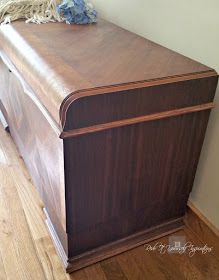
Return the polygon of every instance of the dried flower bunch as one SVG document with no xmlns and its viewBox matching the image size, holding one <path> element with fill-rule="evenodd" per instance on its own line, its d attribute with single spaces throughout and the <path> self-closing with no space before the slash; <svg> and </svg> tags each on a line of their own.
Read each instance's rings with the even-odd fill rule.
<svg viewBox="0 0 219 280">
<path fill-rule="evenodd" d="M 77 24 L 87 24 L 96 22 L 97 18 L 97 13 L 92 4 L 87 2 L 83 0 L 63 0 L 61 4 L 58 7 L 58 11 L 65 19 L 67 23 L 72 24 L 72 23 Z"/>
</svg>

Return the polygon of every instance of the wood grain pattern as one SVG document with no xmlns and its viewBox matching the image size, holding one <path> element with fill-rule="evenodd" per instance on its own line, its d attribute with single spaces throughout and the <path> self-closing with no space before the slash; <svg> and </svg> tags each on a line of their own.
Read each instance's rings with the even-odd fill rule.
<svg viewBox="0 0 219 280">
<path fill-rule="evenodd" d="M 25 280 L 29 279 L 34 280 L 69 280 L 56 253 L 45 224 L 45 217 L 42 210 L 43 204 L 35 187 L 30 180 L 30 176 L 22 159 L 19 155 L 10 135 L 6 133 L 0 125 L 0 187 L 1 191 L 0 202 L 0 224 L 1 222 L 0 231 L 0 264 L 2 258 L 3 267 L 0 271 L 0 275 L 7 274 L 0 280 L 12 280 L 10 279 Z"/>
<path fill-rule="evenodd" d="M 86 134 L 98 132 L 110 129 L 122 127 L 141 123 L 146 122 L 164 119 L 166 118 L 175 117 L 180 115 L 203 111 L 204 110 L 208 110 L 214 108 L 214 104 L 212 103 L 208 103 L 206 104 L 205 104 L 179 109 L 174 110 L 170 111 L 166 111 L 161 113 L 153 114 L 124 120 L 111 122 L 83 128 L 79 129 L 75 129 L 67 132 L 63 132 L 61 133 L 60 138 L 67 138 L 74 137 Z"/>
<path fill-rule="evenodd" d="M 111 280 L 113 276 L 122 275 L 128 279 L 132 280 L 153 279 L 163 280 L 170 279 L 178 279 L 179 274 L 187 280 L 192 280 L 217 279 L 219 270 L 219 262 L 215 258 L 214 251 L 208 255 L 203 255 L 198 253 L 192 258 L 187 255 L 162 255 L 162 259 L 154 252 L 146 252 L 144 246 L 136 248 L 112 258 L 106 263 L 99 263 L 80 270 L 70 275 L 66 274 L 56 253 L 45 224 L 45 218 L 42 209 L 42 203 L 33 185 L 30 181 L 28 172 L 13 143 L 11 138 L 3 129 L 0 124 L 0 188 L 3 193 L 8 192 L 13 193 L 16 198 L 16 203 L 8 203 L 8 200 L 4 201 L 5 196 L 0 196 L 0 204 L 8 204 L 7 208 L 0 208 L 0 212 L 6 209 L 10 216 L 6 215 L 5 221 L 0 218 L 1 225 L 0 234 L 5 236 L 0 239 L 0 279 L 5 280 L 17 279 L 18 280 L 91 280 Z M 10 239 L 16 240 L 16 249 L 22 253 L 22 246 L 31 242 L 37 252 L 29 251 L 28 256 L 28 260 L 29 268 L 20 258 L 22 255 L 17 255 L 15 250 L 7 250 L 11 246 L 11 242 L 6 242 Z M 168 242 L 168 237 L 173 236 L 185 236 L 187 240 L 192 240 L 196 246 L 201 245 L 193 231 L 184 229 L 184 230 L 170 235 L 166 238 L 160 238 L 155 242 Z M 213 239 L 211 244 L 208 239 L 202 239 L 201 244 L 208 244 L 217 247 L 219 243 L 219 239 Z M 19 228 L 22 228 L 22 232 L 18 232 L 16 228 L 9 222 L 16 217 Z M 208 236 L 208 233 L 200 235 L 201 238 Z M 203 227 L 203 234 L 207 227 Z M 2 254 L 7 247 L 6 254 Z M 44 271 L 43 272 L 40 279 L 40 271 Z M 17 206 L 20 210 L 18 214 L 17 210 Z M 42 267 L 38 269 L 38 264 Z M 154 241 L 149 243 L 153 245 Z M 22 234 L 22 238 L 18 235 Z M 27 277 L 31 274 L 31 278 Z"/>
<path fill-rule="evenodd" d="M 118 280 L 128 280 L 128 279 L 125 275 L 117 261 L 113 260 L 106 260 L 101 263 L 101 267 L 105 274 L 107 278 L 107 279 Z"/>
<path fill-rule="evenodd" d="M 208 260 L 208 264 L 205 265 L 204 262 L 203 258 L 199 258 L 197 254 L 196 255 L 194 258 L 191 258 L 191 264 L 195 266 L 201 272 L 205 279 L 219 279 L 219 269 L 218 271 L 219 263 L 219 259 L 214 256 L 216 255 L 212 254 L 209 254 L 205 256 Z M 191 241 L 193 245 L 194 243 L 198 244 L 195 246 L 200 247 L 201 247 L 205 245 L 207 241 L 206 239 L 204 242 L 195 236 L 197 235 L 193 235 L 190 231 L 186 230 L 185 233 L 186 231 L 187 240 Z M 211 244 L 207 243 L 208 246 L 211 247 Z"/>
<path fill-rule="evenodd" d="M 164 255 L 159 253 L 158 251 L 150 252 L 150 250 L 147 254 L 148 260 L 151 259 L 150 263 L 153 263 L 153 266 L 157 265 L 164 275 L 164 279 L 179 279 L 192 280 L 196 279 L 199 280 L 204 279 L 202 272 L 196 266 L 191 265 L 190 257 L 188 257 L 189 253 L 185 254 L 174 254 L 176 253 L 168 254 L 164 259 Z M 191 236 L 187 233 L 186 229 L 179 231 L 172 236 L 184 238 L 186 242 L 191 242 L 195 245 L 194 240 L 191 240 Z M 135 258 L 140 259 L 141 253 L 144 261 L 146 261 L 142 248 L 139 248 L 136 253 Z M 159 240 L 160 244 L 169 244 L 169 236 L 163 237 Z M 156 245 L 157 241 L 155 241 L 150 243 L 151 247 L 152 246 Z M 199 256 L 197 254 L 192 257 L 196 260 Z M 199 246 L 203 246 L 203 244 L 199 244 Z M 204 255 L 208 258 L 209 256 Z M 198 242 L 195 243 L 198 244 Z"/>
<path fill-rule="evenodd" d="M 8 76 L 8 72 L 13 74 L 17 79 L 23 89 L 24 94 L 28 96 L 28 97 L 35 105 L 38 109 L 38 110 L 43 116 L 54 131 L 56 132 L 57 136 L 59 136 L 60 132 L 60 128 L 54 121 L 50 115 L 45 107 L 41 104 L 36 96 L 33 92 L 31 88 L 26 82 L 14 65 L 11 62 L 4 54 L 0 52 L 0 56 L 2 60 L 3 64 L 1 62 L 1 69 L 4 74 L 2 78 L 2 84 L 6 86 L 4 90 L 4 92 L 2 92 L 2 96 L 3 100 L 4 98 L 7 94 L 7 82 L 10 83 L 10 77 L 9 80 L 8 81 L 9 74 Z"/>
<path fill-rule="evenodd" d="M 142 244 L 146 238 L 155 238 L 155 233 L 160 235 L 178 229 L 185 214 L 188 197 L 191 190 L 199 157 L 218 80 L 218 74 L 212 69 L 192 60 L 104 21 L 100 20 L 99 24 L 84 26 L 70 26 L 60 23 L 41 25 L 26 25 L 19 21 L 13 24 L 0 27 L 0 54 L 3 61 L 0 66 L 2 85 L 0 91 L 1 107 L 10 128 L 11 134 L 28 168 L 41 196 L 48 214 L 47 222 L 68 272 L 77 269 Z M 105 275 L 114 277 L 114 272 L 109 270 L 107 264 Z M 160 261 L 162 273 L 169 277 L 164 268 L 164 264 Z M 78 279 L 85 275 L 78 273 Z M 39 243 L 39 252 L 43 246 Z M 115 271 L 119 267 L 115 262 Z"/>
<path fill-rule="evenodd" d="M 156 222 L 170 219 L 174 217 L 179 217 L 185 213 L 185 202 L 191 189 L 209 115 L 209 111 L 202 111 L 197 113 L 183 115 L 171 118 L 103 131 L 93 134 L 83 135 L 78 138 L 64 138 L 65 164 L 70 169 L 66 171 L 66 192 L 67 196 L 66 207 L 69 214 L 67 221 L 67 228 L 68 232 L 76 235 L 77 241 L 74 246 L 82 245 L 87 248 L 91 242 L 85 232 L 92 233 L 92 242 L 96 241 L 99 246 L 102 238 L 109 241 L 124 235 L 147 227 L 154 226 Z M 105 234 L 110 225 L 112 229 L 109 236 Z M 166 209 L 157 213 L 156 209 Z M 156 176 L 158 167 L 160 174 Z M 83 211 L 86 204 L 87 212 Z M 72 156 L 74 153 L 74 161 Z M 72 179 L 74 177 L 74 185 Z"/>
<path fill-rule="evenodd" d="M 68 132 L 73 129 L 77 129 L 100 124 L 134 118 L 179 109 L 200 105 L 212 102 L 214 96 L 217 83 L 217 77 L 215 76 L 205 78 L 196 78 L 192 80 L 166 84 L 161 84 L 154 86 L 132 89 L 127 89 L 121 92 L 118 88 L 116 92 L 105 92 L 103 88 L 101 93 L 94 91 L 96 95 L 91 95 L 91 93 L 87 96 L 76 94 L 66 100 L 66 103 L 71 102 L 67 110 L 64 131 Z"/>
<path fill-rule="evenodd" d="M 145 252 L 145 248 L 142 246 L 131 250 L 127 255 L 123 254 L 116 257 L 116 258 L 125 274 L 126 275 L 131 279 L 145 279 L 143 278 L 149 279 L 153 279 L 156 275 L 156 279 L 162 280 L 166 280 L 166 277 L 163 272 L 162 269 L 154 257 L 153 259 L 150 254 L 147 252 Z M 175 275 L 175 273 L 173 273 L 173 278 Z M 159 241 L 161 239 L 158 239 L 158 243 Z"/>
<path fill-rule="evenodd" d="M 57 123 L 59 123 L 59 114 L 60 106 L 65 104 L 66 99 L 80 92 L 84 95 L 90 95 L 90 89 L 95 89 L 102 88 L 102 92 L 107 92 L 107 88 L 114 87 L 114 91 L 120 91 L 119 87 L 126 84 L 130 90 L 136 84 L 148 81 L 158 80 L 158 85 L 171 77 L 185 77 L 192 74 L 194 79 L 196 74 L 211 75 L 217 75 L 212 69 L 150 41 L 127 31 L 101 19 L 97 25 L 79 26 L 66 25 L 62 23 L 55 23 L 44 25 L 26 25 L 21 22 L 16 22 L 11 25 L 5 25 L 0 28 L 0 48 L 10 59 L 19 70 L 21 74 L 32 87 L 42 104 L 46 107 Z M 61 122 L 64 124 L 65 109 L 61 114 Z M 66 49 L 66 45 L 75 47 Z M 54 49 L 54 42 L 56 42 L 56 46 Z"/>
<path fill-rule="evenodd" d="M 65 270 L 70 273 L 77 270 L 87 266 L 93 264 L 124 252 L 131 249 L 139 246 L 145 243 L 158 238 L 162 236 L 170 234 L 179 230 L 183 228 L 182 218 L 176 219 L 144 231 L 139 232 L 122 239 L 107 244 L 94 250 L 90 250 L 87 252 L 79 254 L 74 257 L 68 258 L 68 264 Z M 70 234 L 69 238 L 70 250 L 72 245 L 74 242 L 74 238 Z"/>
<path fill-rule="evenodd" d="M 1 225 L 0 238 L 2 246 L 1 247 L 1 255 L 4 259 L 4 266 L 6 274 L 9 279 L 14 277 L 14 271 L 17 271 L 17 279 L 32 279 L 32 275 L 35 274 L 38 279 L 43 279 L 44 273 L 41 266 L 39 261 L 33 244 L 30 236 L 29 229 L 25 226 L 26 220 L 25 216 L 23 212 L 20 204 L 17 198 L 18 195 L 16 189 L 14 189 L 13 184 L 12 170 L 8 167 L 7 169 L 2 167 L 0 173 L 1 180 L 0 187 L 0 195 L 1 199 L 0 208 L 0 217 Z M 17 232 L 16 239 L 12 232 Z M 14 268 L 11 267 L 11 262 L 15 263 L 14 264 Z M 11 212 L 12 206 L 14 210 L 13 215 Z M 3 188 L 6 184 L 7 188 Z M 30 259 L 34 260 L 30 263 Z"/>
<path fill-rule="evenodd" d="M 1 62 L 1 68 L 4 68 L 2 72 L 8 74 L 8 85 L 5 80 L 4 84 L 8 89 L 8 94 L 2 95 L 1 98 L 4 104 L 8 116 L 10 116 L 7 121 L 10 127 L 10 131 L 29 170 L 40 194 L 42 199 L 46 205 L 60 238 L 62 240 L 64 248 L 66 249 L 66 236 L 65 232 L 66 224 L 65 219 L 65 196 L 64 173 L 63 145 L 62 141 L 58 137 L 57 130 L 53 128 L 42 113 L 40 109 L 37 105 L 24 90 L 23 84 L 19 81 L 14 73 L 9 71 Z M 32 90 L 26 86 L 27 87 L 30 92 Z M 34 92 L 30 93 L 34 96 Z"/>
</svg>

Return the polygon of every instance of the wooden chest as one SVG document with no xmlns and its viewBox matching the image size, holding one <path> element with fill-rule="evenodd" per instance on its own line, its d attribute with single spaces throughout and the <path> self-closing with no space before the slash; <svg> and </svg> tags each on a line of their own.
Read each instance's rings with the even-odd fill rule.
<svg viewBox="0 0 219 280">
<path fill-rule="evenodd" d="M 26 164 L 44 203 L 48 226 L 58 251 L 68 272 L 72 271 L 119 253 L 144 243 L 148 240 L 175 231 L 182 227 L 188 196 L 191 191 L 218 80 L 217 74 L 214 70 L 100 19 L 99 24 L 86 26 L 73 26 L 58 23 L 42 25 L 30 25 L 20 22 L 0 27 L 0 98 L 1 110 L 9 126 L 11 134 Z"/>
</svg>

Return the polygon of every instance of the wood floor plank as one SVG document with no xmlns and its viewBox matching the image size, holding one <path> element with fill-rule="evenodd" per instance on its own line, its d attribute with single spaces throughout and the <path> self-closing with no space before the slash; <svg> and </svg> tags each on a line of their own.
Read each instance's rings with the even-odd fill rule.
<svg viewBox="0 0 219 280">
<path fill-rule="evenodd" d="M 0 253 L 0 280 L 7 280 L 7 277 L 4 266 L 1 254 L 1 250 Z"/>
<path fill-rule="evenodd" d="M 154 275 L 156 275 L 156 279 L 161 280 L 167 279 L 166 278 L 165 273 L 160 268 L 155 258 L 153 258 L 151 254 L 145 250 L 144 246 L 140 246 L 140 247 L 133 249 L 135 250 L 130 251 L 130 254 L 136 263 L 138 268 L 142 270 L 145 276 L 149 279 L 153 279 Z"/>
<path fill-rule="evenodd" d="M 115 259 L 111 258 L 112 259 L 108 259 L 101 262 L 101 267 L 105 275 L 107 280 L 128 280 L 124 273 L 119 264 Z"/>
<path fill-rule="evenodd" d="M 139 249 L 138 253 L 140 256 L 139 252 L 140 250 L 145 251 L 144 253 L 146 256 L 148 263 L 149 261 L 151 262 L 151 266 L 153 266 L 154 273 L 158 274 L 158 270 L 160 274 L 161 272 L 162 274 L 162 278 L 164 275 L 164 279 L 168 279 L 173 280 L 177 279 L 180 280 L 185 280 L 185 278 L 181 272 L 180 271 L 178 267 L 172 265 L 172 262 L 168 253 L 162 254 L 160 252 L 156 251 L 152 251 L 152 252 L 144 250 L 146 249 L 142 247 L 140 248 Z M 155 243 L 160 241 L 161 240 L 156 240 Z"/>
<path fill-rule="evenodd" d="M 143 258 L 141 254 L 139 256 L 139 251 L 138 249 L 134 249 L 128 252 L 118 255 L 116 258 L 119 264 L 128 280 L 141 280 L 145 278 L 146 278 L 150 279 L 156 272 L 156 279 L 160 280 L 164 280 L 165 279 L 164 275 L 159 272 L 158 269 L 155 273 L 156 268 L 154 269 L 152 262 L 151 264 L 151 259 L 147 260 L 147 262 L 145 262 L 147 258 L 144 254 Z"/>
<path fill-rule="evenodd" d="M 8 216 L 7 205 L 3 198 L 3 191 L 1 187 L 0 189 L 0 252 L 4 269 L 4 271 L 7 277 L 6 279 L 13 279 L 14 275 L 16 275 L 18 280 L 19 279 L 23 279 L 20 277 L 22 277 L 17 258 L 13 242 L 13 232 L 11 222 Z"/>
<path fill-rule="evenodd" d="M 202 253 L 198 252 L 194 255 L 194 256 L 190 258 L 191 265 L 193 265 L 197 267 L 206 280 L 219 279 L 219 262 L 217 258 L 216 259 L 213 253 L 200 254 Z M 195 245 L 198 247 L 203 247 L 205 244 L 205 242 L 199 240 L 194 233 L 189 230 L 190 229 L 185 228 L 186 235 L 189 241 L 190 241 Z"/>
<path fill-rule="evenodd" d="M 47 237 L 44 237 L 37 240 L 35 240 L 35 246 L 36 252 L 43 268 L 45 276 L 45 279 L 50 280 L 69 280 L 69 276 L 66 273 L 63 266 L 62 267 L 61 261 L 58 255 L 57 254 L 51 239 L 48 235 Z"/>
<path fill-rule="evenodd" d="M 169 260 L 172 264 L 172 266 L 177 268 L 180 274 L 183 275 L 186 280 L 205 280 L 205 278 L 197 267 L 192 264 L 191 261 L 191 260 L 187 253 L 183 254 L 169 253 L 168 255 Z M 185 237 L 186 240 L 188 240 L 188 237 L 185 231 L 184 230 L 181 230 L 171 235 L 176 237 L 174 238 L 181 237 Z M 166 236 L 158 240 L 160 242 L 164 244 L 169 244 L 169 237 L 171 236 Z M 155 240 L 154 242 L 151 242 L 150 244 L 152 247 L 155 243 Z M 167 256 L 164 256 L 165 259 Z"/>
<path fill-rule="evenodd" d="M 163 255 L 160 254 L 168 267 L 168 262 L 172 263 L 172 267 L 177 268 L 184 278 L 189 280 L 198 279 L 196 280 L 209 279 L 219 279 L 219 264 L 217 260 L 211 252 L 205 255 L 202 255 L 201 252 L 198 252 L 192 256 L 189 255 L 189 249 L 186 253 L 181 255 L 177 254 L 172 254 L 166 253 Z M 199 247 L 203 247 L 204 245 L 189 229 L 185 228 L 185 229 L 178 232 L 173 235 L 175 236 L 185 237 L 186 242 L 191 242 L 194 246 Z M 156 241 L 150 242 L 151 247 L 152 246 L 159 242 L 163 244 L 169 244 L 169 237 L 163 237 Z M 153 252 L 152 258 L 153 256 L 157 261 L 159 258 L 159 253 Z M 170 275 L 174 275 L 173 271 Z M 170 271 L 170 269 L 167 270 Z M 175 278 L 178 279 L 178 277 Z"/>
<path fill-rule="evenodd" d="M 13 171 L 12 176 L 15 182 L 18 195 L 22 205 L 23 210 L 24 210 L 27 221 L 33 238 L 35 240 L 49 236 L 49 232 L 45 226 L 45 215 L 43 209 L 43 204 L 36 189 L 33 185 L 31 181 L 29 181 L 27 177 L 26 178 L 25 173 L 20 172 L 20 168 L 18 167 L 13 167 Z"/>
<path fill-rule="evenodd" d="M 96 263 L 98 264 L 94 264 L 87 267 L 78 271 L 74 272 L 73 273 L 69 275 L 69 280 L 103 280 L 107 280 L 107 279 L 101 267 L 100 263 Z"/>
<path fill-rule="evenodd" d="M 39 279 L 46 279 L 40 262 L 36 254 L 35 248 L 32 241 L 29 229 L 22 206 L 19 199 L 17 191 L 15 187 L 15 183 L 12 176 L 12 168 L 9 167 L 5 168 L 0 168 L 0 189 L 1 193 L 0 198 L 0 204 L 1 228 L 0 232 L 1 252 L 5 269 L 8 279 L 14 279 L 15 274 L 17 279 L 28 280 Z M 15 266 L 15 271 L 13 266 Z"/>
<path fill-rule="evenodd" d="M 84 269 L 77 271 L 73 273 L 70 275 L 69 274 L 69 279 L 74 280 L 88 280 L 88 278 L 84 270 Z"/>
<path fill-rule="evenodd" d="M 213 252 L 212 252 L 219 261 L 219 238 L 216 234 L 216 233 L 211 230 L 193 211 L 189 208 L 188 207 L 187 212 L 185 222 L 187 226 L 197 237 L 198 238 L 208 243 L 209 246 L 213 246 Z"/>
<path fill-rule="evenodd" d="M 88 280 L 94 280 L 92 279 L 99 280 L 107 280 L 103 271 L 100 264 L 98 263 L 99 264 L 92 265 L 84 269 Z"/>
</svg>

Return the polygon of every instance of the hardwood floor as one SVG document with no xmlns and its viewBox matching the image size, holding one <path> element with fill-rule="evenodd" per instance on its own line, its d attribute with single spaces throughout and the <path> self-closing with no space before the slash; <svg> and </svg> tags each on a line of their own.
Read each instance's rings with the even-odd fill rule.
<svg viewBox="0 0 219 280">
<path fill-rule="evenodd" d="M 219 242 L 218 238 L 212 238 L 202 239 L 211 235 L 209 233 L 204 235 L 203 228 L 200 236 L 195 233 L 195 228 L 191 227 L 187 227 L 172 235 L 186 238 L 186 241 L 190 241 L 196 246 L 202 247 L 206 242 L 209 247 L 214 246 L 213 251 L 204 255 L 198 252 L 192 257 L 187 254 L 171 254 L 169 253 L 161 254 L 157 251 L 146 251 L 144 245 L 76 272 L 70 275 L 65 273 L 59 258 L 57 255 L 45 224 L 45 218 L 42 204 L 22 160 L 19 156 L 16 148 L 9 134 L 8 135 L 0 124 L 0 280 L 12 279 L 15 280 L 30 280 L 53 279 L 62 280 L 66 279 L 71 280 L 124 280 L 165 279 L 179 279 L 215 280 L 219 279 Z M 170 236 L 166 236 L 150 243 L 151 246 L 155 245 L 158 241 L 168 245 Z"/>
</svg>

